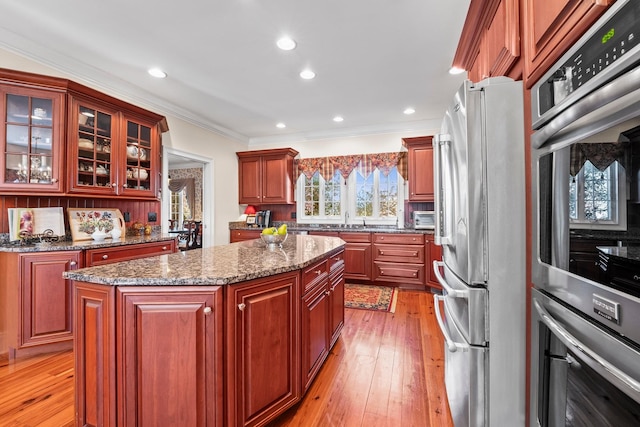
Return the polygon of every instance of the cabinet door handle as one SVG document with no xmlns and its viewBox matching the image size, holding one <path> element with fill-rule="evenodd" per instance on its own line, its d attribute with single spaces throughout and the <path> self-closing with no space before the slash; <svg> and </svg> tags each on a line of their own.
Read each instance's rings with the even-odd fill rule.
<svg viewBox="0 0 640 427">
<path fill-rule="evenodd" d="M 118 185 L 114 182 L 115 183 L 111 183 L 111 187 L 114 188 L 118 187 L 116 186 Z"/>
<path fill-rule="evenodd" d="M 56 178 L 54 178 L 50 181 L 53 183 L 57 183 L 58 181 L 58 179 Z"/>
<path fill-rule="evenodd" d="M 317 270 L 316 269 L 315 274 L 319 275 L 323 272 L 321 270 Z"/>
<path fill-rule="evenodd" d="M 634 274 L 633 279 L 636 281 L 640 280 L 640 276 L 639 275 L 635 275 Z"/>
<path fill-rule="evenodd" d="M 384 252 L 382 251 L 380 251 L 380 255 L 384 255 Z"/>
<path fill-rule="evenodd" d="M 108 254 L 107 256 L 106 254 L 102 256 L 103 261 L 104 260 L 107 260 L 108 258 Z"/>
<path fill-rule="evenodd" d="M 212 308 L 208 306 L 203 309 L 203 313 L 206 315 L 210 315 L 212 312 Z"/>
<path fill-rule="evenodd" d="M 328 296 L 330 296 L 331 292 L 329 291 L 325 291 L 325 295 Z"/>
<path fill-rule="evenodd" d="M 75 261 L 70 261 L 70 266 L 76 266 L 77 264 L 77 262 Z"/>
<path fill-rule="evenodd" d="M 238 303 L 238 308 L 240 311 L 244 311 L 246 307 L 247 306 L 243 303 L 239 304 Z"/>
</svg>

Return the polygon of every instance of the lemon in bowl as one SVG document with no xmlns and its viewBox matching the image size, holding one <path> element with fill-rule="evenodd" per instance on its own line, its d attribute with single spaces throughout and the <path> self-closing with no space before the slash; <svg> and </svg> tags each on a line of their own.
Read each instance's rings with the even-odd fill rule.
<svg viewBox="0 0 640 427">
<path fill-rule="evenodd" d="M 284 228 L 282 226 L 278 228 L 274 227 L 265 228 L 261 234 L 261 238 L 264 243 L 268 246 L 281 246 L 286 239 L 288 235 L 286 229 L 286 224 Z"/>
</svg>

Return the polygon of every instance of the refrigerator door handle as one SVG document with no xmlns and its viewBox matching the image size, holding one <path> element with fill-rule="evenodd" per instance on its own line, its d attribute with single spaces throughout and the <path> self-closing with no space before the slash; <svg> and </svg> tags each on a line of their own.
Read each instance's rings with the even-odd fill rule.
<svg viewBox="0 0 640 427">
<path fill-rule="evenodd" d="M 450 352 L 455 352 L 459 349 L 463 351 L 469 350 L 470 346 L 468 343 L 458 343 L 453 340 L 450 335 L 447 328 L 444 324 L 440 310 L 440 302 L 444 301 L 444 297 L 436 294 L 434 294 L 434 300 L 435 316 L 439 327 L 444 337 L 447 347 Z"/>
<path fill-rule="evenodd" d="M 443 288 L 446 292 L 448 297 L 459 298 L 468 298 L 470 293 L 466 290 L 457 290 L 448 285 L 445 279 L 440 270 L 441 267 L 444 267 L 444 262 L 435 260 L 433 262 L 433 267 L 434 273 L 438 281 Z"/>
<path fill-rule="evenodd" d="M 533 304 L 541 320 L 554 334 L 560 341 L 576 354 L 582 354 L 586 360 L 591 360 L 595 362 L 595 366 L 591 365 L 604 377 L 616 384 L 619 384 L 635 393 L 640 393 L 640 383 L 630 376 L 619 369 L 583 343 L 575 337 L 555 320 L 547 310 L 542 305 L 538 300 L 534 299 Z"/>
<path fill-rule="evenodd" d="M 442 146 L 448 145 L 451 139 L 450 135 L 444 134 L 436 134 L 432 141 L 434 157 L 434 188 L 435 214 L 435 243 L 438 245 L 452 245 L 451 237 L 446 228 L 448 222 L 444 216 L 447 211 L 445 198 L 448 197 L 448 192 L 443 190 L 443 175 Z"/>
</svg>

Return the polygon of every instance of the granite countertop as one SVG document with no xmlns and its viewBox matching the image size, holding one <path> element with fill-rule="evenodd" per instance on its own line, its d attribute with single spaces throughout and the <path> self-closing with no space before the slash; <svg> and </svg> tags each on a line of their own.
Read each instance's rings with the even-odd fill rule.
<svg viewBox="0 0 640 427">
<path fill-rule="evenodd" d="M 92 240 L 72 241 L 74 240 L 55 242 L 43 245 L 35 244 L 22 245 L 18 242 L 14 243 L 7 243 L 0 245 L 0 252 L 43 252 L 92 249 L 112 247 L 171 240 L 176 239 L 176 235 L 165 235 L 159 234 L 155 235 L 134 236 L 128 236 L 118 239 L 112 239 L 108 238 L 103 241 L 99 242 Z"/>
<path fill-rule="evenodd" d="M 381 226 L 343 225 L 309 224 L 287 223 L 288 231 L 293 233 L 300 232 L 318 231 L 323 232 L 365 232 L 388 233 L 392 233 L 409 234 L 413 233 L 424 234 L 434 234 L 434 229 L 428 229 L 400 228 L 393 226 Z M 261 230 L 261 228 L 247 226 L 245 222 L 238 221 L 229 223 L 230 230 Z"/>
<path fill-rule="evenodd" d="M 344 246 L 345 242 L 341 239 L 334 237 L 299 235 L 289 235 L 282 247 L 269 248 L 260 240 L 252 240 L 207 248 L 116 263 L 64 272 L 63 276 L 69 279 L 113 286 L 124 285 L 144 286 L 153 285 L 167 286 L 194 285 L 220 285 L 231 284 L 301 269 L 311 264 L 330 252 Z"/>
<path fill-rule="evenodd" d="M 619 258 L 637 263 L 640 265 L 640 246 L 598 246 L 597 249 L 605 254 L 610 256 Z"/>
</svg>

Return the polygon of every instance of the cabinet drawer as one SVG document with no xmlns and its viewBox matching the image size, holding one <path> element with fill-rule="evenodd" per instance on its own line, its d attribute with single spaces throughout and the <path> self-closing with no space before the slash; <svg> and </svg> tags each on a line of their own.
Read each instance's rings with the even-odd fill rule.
<svg viewBox="0 0 640 427">
<path fill-rule="evenodd" d="M 364 243 L 371 242 L 371 233 L 365 232 L 340 232 L 338 236 L 346 242 L 351 243 Z"/>
<path fill-rule="evenodd" d="M 374 262 L 374 281 L 385 281 L 398 283 L 415 284 L 424 285 L 424 264 L 400 264 L 380 262 Z"/>
<path fill-rule="evenodd" d="M 340 251 L 339 253 L 335 254 L 328 259 L 329 265 L 329 270 L 331 275 L 335 274 L 339 271 L 344 271 L 344 266 L 345 262 L 344 257 L 344 251 Z"/>
<path fill-rule="evenodd" d="M 308 267 L 303 270 L 303 277 L 302 277 L 304 289 L 304 293 L 305 293 L 315 286 L 319 281 L 325 280 L 328 276 L 328 262 L 326 259 L 318 263 L 312 265 Z"/>
<path fill-rule="evenodd" d="M 167 254 L 175 252 L 175 240 L 168 240 L 159 242 L 147 243 L 106 248 L 86 250 L 86 254 L 85 263 L 87 267 L 100 265 L 152 256 L 163 254 Z"/>
<path fill-rule="evenodd" d="M 382 233 L 374 233 L 373 238 L 374 243 L 396 244 L 411 245 L 424 245 L 424 234 L 404 234 Z"/>
<path fill-rule="evenodd" d="M 400 245 L 378 244 L 374 244 L 374 261 L 383 261 L 401 263 L 424 264 L 425 254 L 425 249 L 424 245 Z"/>
<path fill-rule="evenodd" d="M 251 230 L 235 229 L 231 229 L 230 232 L 230 243 L 260 238 L 261 230 Z"/>
</svg>

